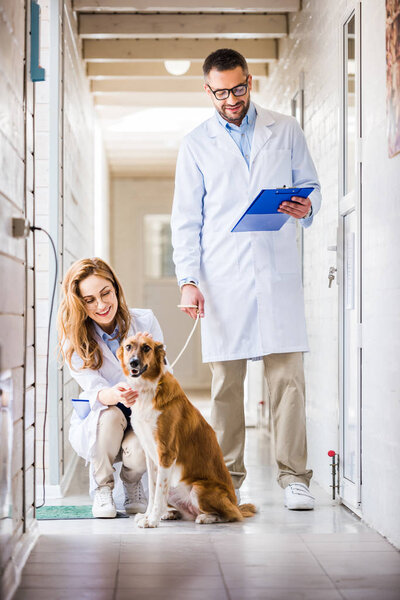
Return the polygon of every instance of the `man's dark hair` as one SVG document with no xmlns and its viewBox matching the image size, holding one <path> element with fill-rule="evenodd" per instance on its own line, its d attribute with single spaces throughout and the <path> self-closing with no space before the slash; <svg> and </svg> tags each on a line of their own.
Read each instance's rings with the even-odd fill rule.
<svg viewBox="0 0 400 600">
<path fill-rule="evenodd" d="M 248 75 L 248 66 L 245 58 L 238 52 L 232 49 L 224 48 L 215 51 L 206 57 L 203 66 L 203 73 L 205 78 L 213 68 L 219 71 L 223 71 L 232 70 L 239 66 L 243 69 L 244 74 Z"/>
</svg>

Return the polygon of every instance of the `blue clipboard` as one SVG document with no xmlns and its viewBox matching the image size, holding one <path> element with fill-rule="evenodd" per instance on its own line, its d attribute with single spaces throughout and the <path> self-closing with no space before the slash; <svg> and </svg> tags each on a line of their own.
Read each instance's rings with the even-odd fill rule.
<svg viewBox="0 0 400 600">
<path fill-rule="evenodd" d="M 265 189 L 261 191 L 237 222 L 230 232 L 272 231 L 280 230 L 289 218 L 289 215 L 277 212 L 280 205 L 283 201 L 290 201 L 293 195 L 305 198 L 307 198 L 314 189 L 313 187 L 299 188 L 294 187 L 288 188 Z"/>
<path fill-rule="evenodd" d="M 81 420 L 83 420 L 87 417 L 91 410 L 90 404 L 88 399 L 84 399 L 74 398 L 71 401 L 75 410 L 75 411 Z"/>
</svg>

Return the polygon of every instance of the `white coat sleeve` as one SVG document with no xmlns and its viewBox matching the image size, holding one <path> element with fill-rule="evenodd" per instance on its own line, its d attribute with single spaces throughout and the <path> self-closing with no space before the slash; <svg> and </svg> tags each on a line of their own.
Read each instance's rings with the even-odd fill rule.
<svg viewBox="0 0 400 600">
<path fill-rule="evenodd" d="M 173 255 L 178 282 L 185 278 L 200 279 L 200 237 L 203 220 L 203 201 L 205 190 L 203 176 L 194 158 L 186 137 L 182 142 L 178 156 L 176 168 L 175 189 L 171 220 Z"/>
<path fill-rule="evenodd" d="M 314 191 L 309 195 L 312 205 L 312 216 L 300 220 L 301 225 L 306 228 L 312 224 L 313 218 L 319 210 L 321 205 L 321 201 L 320 184 L 314 163 L 309 152 L 303 131 L 295 118 L 293 118 L 292 161 L 292 177 L 293 187 L 315 187 Z"/>
<path fill-rule="evenodd" d="M 152 335 L 154 340 L 157 341 L 164 343 L 164 337 L 162 332 L 161 327 L 156 317 L 155 316 L 153 312 L 152 314 L 152 322 L 151 324 L 149 333 Z M 169 370 L 172 374 L 173 372 L 172 367 L 171 369 L 167 356 L 166 358 L 168 371 Z"/>
<path fill-rule="evenodd" d="M 105 388 L 109 388 L 111 387 L 109 382 L 99 374 L 98 370 L 90 369 L 82 369 L 83 361 L 75 352 L 71 358 L 72 369 L 68 363 L 66 363 L 70 373 L 73 378 L 82 389 L 81 398 L 89 399 L 91 410 L 96 410 L 104 407 L 104 405 L 98 401 L 97 396 L 99 391 Z"/>
<path fill-rule="evenodd" d="M 158 341 L 164 343 L 164 337 L 159 323 L 153 312 L 151 312 L 152 318 L 152 319 L 149 332 L 152 336 L 155 341 Z"/>
</svg>

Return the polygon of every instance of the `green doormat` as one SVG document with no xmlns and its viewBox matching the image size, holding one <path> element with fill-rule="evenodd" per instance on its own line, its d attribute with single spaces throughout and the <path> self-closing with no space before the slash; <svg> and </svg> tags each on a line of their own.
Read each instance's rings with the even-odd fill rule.
<svg viewBox="0 0 400 600">
<path fill-rule="evenodd" d="M 92 505 L 81 505 L 79 506 L 44 506 L 36 510 L 36 518 L 39 520 L 55 520 L 78 519 L 93 519 L 92 510 Z M 117 511 L 117 518 L 129 518 L 129 515 Z"/>
</svg>

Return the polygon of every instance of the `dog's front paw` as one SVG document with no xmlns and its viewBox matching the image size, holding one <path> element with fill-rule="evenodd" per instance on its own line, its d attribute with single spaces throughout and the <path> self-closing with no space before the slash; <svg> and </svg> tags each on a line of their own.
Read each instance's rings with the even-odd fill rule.
<svg viewBox="0 0 400 600">
<path fill-rule="evenodd" d="M 143 519 L 143 517 L 147 517 L 147 513 L 137 513 L 136 515 L 135 513 L 134 520 L 137 524 L 138 522 L 139 521 Z"/>
<path fill-rule="evenodd" d="M 169 509 L 161 516 L 161 520 L 177 520 L 181 519 L 181 515 L 179 511 L 175 509 Z"/>
<path fill-rule="evenodd" d="M 140 515 L 141 518 L 137 519 L 136 522 L 138 527 L 143 528 L 154 528 L 158 527 L 159 523 L 159 519 L 151 515 Z"/>
</svg>

